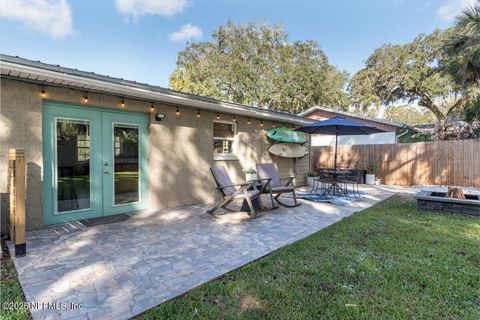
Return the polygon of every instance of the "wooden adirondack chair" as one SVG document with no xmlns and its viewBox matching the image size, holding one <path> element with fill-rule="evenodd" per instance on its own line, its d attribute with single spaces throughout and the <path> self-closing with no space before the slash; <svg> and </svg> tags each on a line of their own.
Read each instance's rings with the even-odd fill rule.
<svg viewBox="0 0 480 320">
<path fill-rule="evenodd" d="M 214 212 L 220 209 L 224 209 L 228 212 L 246 212 L 249 216 L 249 218 L 253 218 L 257 216 L 259 211 L 265 210 L 264 209 L 261 199 L 261 192 L 257 189 L 258 181 L 243 182 L 234 184 L 231 179 L 224 166 L 211 167 L 210 169 L 217 186 L 217 188 L 222 195 L 223 199 L 221 203 L 220 203 L 206 213 L 216 217 L 220 216 Z M 230 203 L 237 199 L 242 199 L 247 205 L 249 211 L 233 210 L 227 207 Z M 264 184 L 269 185 L 270 181 L 268 180 Z"/>
<path fill-rule="evenodd" d="M 301 205 L 301 203 L 298 203 L 296 198 L 295 189 L 293 185 L 293 181 L 295 177 L 286 177 L 282 178 L 279 176 L 278 169 L 276 163 L 262 163 L 256 165 L 257 175 L 260 180 L 267 179 L 271 180 L 269 184 L 262 184 L 261 192 L 270 194 L 272 203 L 272 207 L 274 207 L 274 200 L 279 204 L 285 207 L 296 207 Z M 283 202 L 278 199 L 283 193 L 293 193 L 294 205 L 290 205 Z M 282 184 L 282 180 L 286 180 L 287 182 Z"/>
</svg>

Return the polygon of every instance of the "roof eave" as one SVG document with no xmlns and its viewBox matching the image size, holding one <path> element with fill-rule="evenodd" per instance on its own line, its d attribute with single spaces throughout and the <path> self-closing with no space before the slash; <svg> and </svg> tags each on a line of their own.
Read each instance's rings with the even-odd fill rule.
<svg viewBox="0 0 480 320">
<path fill-rule="evenodd" d="M 217 100 L 215 102 L 196 99 L 178 94 L 170 94 L 127 84 L 121 84 L 100 80 L 88 78 L 63 72 L 49 70 L 41 68 L 5 61 L 1 61 L 1 76 L 16 79 L 23 81 L 42 83 L 54 86 L 63 86 L 79 90 L 87 90 L 128 97 L 157 102 L 162 102 L 197 109 L 208 111 L 234 114 L 242 116 L 301 125 L 312 123 L 313 119 L 308 119 L 294 115 L 283 114 L 257 108 L 235 104 Z"/>
<path fill-rule="evenodd" d="M 330 112 L 353 117 L 366 120 L 384 124 L 400 128 L 402 128 L 406 126 L 404 124 L 382 119 L 375 118 L 367 116 L 355 114 L 350 112 L 342 111 L 320 106 L 313 106 L 304 111 L 298 113 L 298 116 L 301 116 L 306 117 L 310 114 L 318 110 Z"/>
</svg>

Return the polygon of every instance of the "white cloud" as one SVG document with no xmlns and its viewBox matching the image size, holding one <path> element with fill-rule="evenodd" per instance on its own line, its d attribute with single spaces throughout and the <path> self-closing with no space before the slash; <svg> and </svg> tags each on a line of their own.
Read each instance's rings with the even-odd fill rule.
<svg viewBox="0 0 480 320">
<path fill-rule="evenodd" d="M 188 0 L 116 0 L 116 6 L 118 11 L 126 15 L 131 15 L 135 19 L 143 15 L 151 15 L 172 16 L 183 11 L 188 4 Z"/>
<path fill-rule="evenodd" d="M 66 0 L 0 0 L 0 17 L 13 21 L 21 22 L 27 30 L 45 34 L 55 39 L 62 39 L 69 35 L 73 32 L 73 21 L 70 7 Z"/>
<path fill-rule="evenodd" d="M 399 6 L 403 4 L 403 2 L 404 4 L 406 0 L 393 0 L 393 5 L 395 6 Z"/>
<path fill-rule="evenodd" d="M 192 23 L 187 23 L 189 24 L 183 25 L 180 29 L 180 30 L 173 32 L 168 35 L 168 39 L 173 42 L 185 41 L 191 39 L 196 38 L 200 38 L 203 34 L 202 30 L 198 27 L 191 24 Z"/>
<path fill-rule="evenodd" d="M 445 4 L 439 7 L 437 11 L 437 16 L 441 19 L 448 22 L 454 21 L 456 17 L 461 11 L 469 6 L 473 6 L 476 2 L 478 0 L 448 0 Z"/>
</svg>

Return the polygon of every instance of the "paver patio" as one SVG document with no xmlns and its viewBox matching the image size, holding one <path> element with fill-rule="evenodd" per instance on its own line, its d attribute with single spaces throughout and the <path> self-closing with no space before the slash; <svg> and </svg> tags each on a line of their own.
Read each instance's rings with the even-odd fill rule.
<svg viewBox="0 0 480 320">
<path fill-rule="evenodd" d="M 302 206 L 290 209 L 282 208 L 273 211 L 259 218 L 244 222 L 228 222 L 212 219 L 205 212 L 209 205 L 197 205 L 162 211 L 137 214 L 130 220 L 88 228 L 78 223 L 64 224 L 33 231 L 27 233 L 27 257 L 13 258 L 26 299 L 30 303 L 51 303 L 41 308 L 32 310 L 33 319 L 127 319 L 210 280 L 259 258 L 279 248 L 299 240 L 344 218 L 406 189 L 397 187 L 376 186 L 361 188 L 366 193 L 361 200 L 342 206 L 304 201 Z M 81 309 L 64 310 L 70 303 L 81 304 Z"/>
</svg>

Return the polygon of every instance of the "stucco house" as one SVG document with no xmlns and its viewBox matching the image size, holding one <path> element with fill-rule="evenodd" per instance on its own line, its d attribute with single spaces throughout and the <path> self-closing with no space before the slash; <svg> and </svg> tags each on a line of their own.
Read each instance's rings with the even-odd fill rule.
<svg viewBox="0 0 480 320">
<path fill-rule="evenodd" d="M 387 144 L 396 143 L 398 137 L 408 132 L 407 127 L 403 124 L 395 122 L 352 113 L 319 106 L 314 106 L 298 114 L 299 115 L 317 121 L 325 120 L 335 116 L 339 116 L 370 125 L 385 131 L 384 133 L 378 133 L 370 135 L 352 136 L 339 136 L 338 141 L 338 145 L 352 145 L 375 144 Z M 335 144 L 335 136 L 319 135 L 312 135 L 311 140 L 311 146 L 325 146 Z"/>
<path fill-rule="evenodd" d="M 2 222 L 3 232 L 8 213 L 7 194 L 7 153 L 10 148 L 24 148 L 27 162 L 26 217 L 27 229 L 40 228 L 45 225 L 141 210 L 153 210 L 214 201 L 218 196 L 208 167 L 222 164 L 236 181 L 244 179 L 242 169 L 263 162 L 277 162 L 282 175 L 296 175 L 296 185 L 304 185 L 308 164 L 308 156 L 297 160 L 271 157 L 265 131 L 275 126 L 295 127 L 313 122 L 305 117 L 241 105 L 174 91 L 159 87 L 1 54 L 1 119 L 0 182 Z"/>
</svg>

